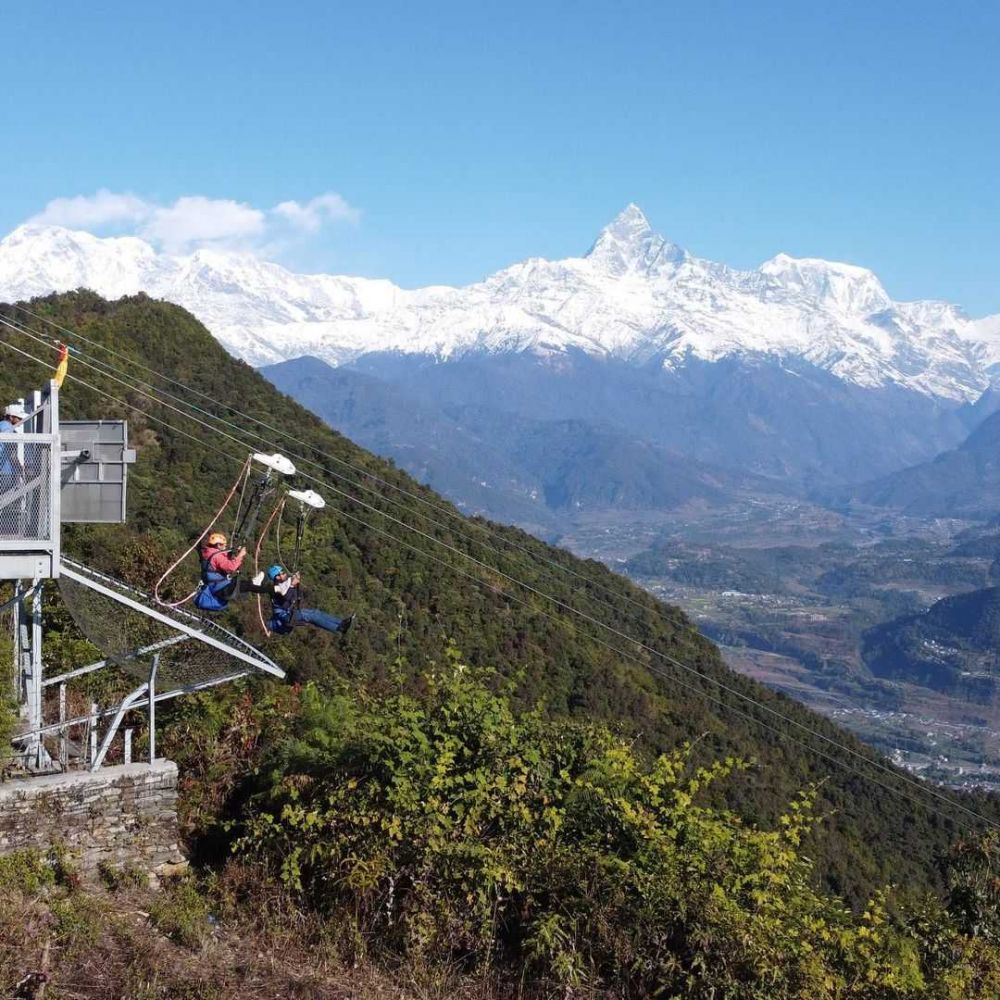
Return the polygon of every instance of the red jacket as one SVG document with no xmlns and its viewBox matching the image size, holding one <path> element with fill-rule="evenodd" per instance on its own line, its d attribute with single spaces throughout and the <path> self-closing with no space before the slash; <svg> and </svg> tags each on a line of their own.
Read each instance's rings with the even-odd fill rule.
<svg viewBox="0 0 1000 1000">
<path fill-rule="evenodd" d="M 231 559 L 226 550 L 208 546 L 201 548 L 200 555 L 203 563 L 207 563 L 212 571 L 228 574 L 238 572 L 244 558 L 241 554 Z"/>
</svg>

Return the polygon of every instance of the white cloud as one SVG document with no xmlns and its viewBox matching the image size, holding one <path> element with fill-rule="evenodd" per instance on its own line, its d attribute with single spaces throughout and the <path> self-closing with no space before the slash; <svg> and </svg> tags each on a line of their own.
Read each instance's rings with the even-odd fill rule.
<svg viewBox="0 0 1000 1000">
<path fill-rule="evenodd" d="M 47 224 L 87 230 L 99 235 L 125 232 L 142 237 L 165 252 L 188 253 L 202 247 L 214 247 L 266 253 L 318 234 L 326 227 L 338 223 L 358 223 L 361 213 L 337 193 L 327 192 L 304 202 L 287 200 L 267 210 L 230 199 L 214 199 L 198 195 L 183 196 L 168 204 L 162 204 L 128 193 L 116 193 L 102 188 L 95 195 L 57 198 L 49 202 L 42 211 L 28 221 L 33 224 Z"/>
<path fill-rule="evenodd" d="M 63 197 L 50 200 L 41 213 L 28 220 L 33 223 L 62 226 L 69 228 L 99 228 L 115 223 L 135 223 L 147 217 L 150 210 L 149 203 L 131 193 L 115 193 L 102 188 L 92 196 Z"/>
<path fill-rule="evenodd" d="M 274 214 L 285 218 L 293 227 L 309 232 L 316 232 L 327 222 L 347 221 L 356 224 L 360 218 L 360 212 L 348 204 L 343 197 L 335 193 L 327 193 L 318 196 L 303 204 L 296 201 L 286 201 L 279 204 L 272 210 Z"/>
<path fill-rule="evenodd" d="M 187 252 L 198 247 L 209 245 L 252 248 L 255 241 L 265 235 L 266 217 L 264 212 L 247 204 L 225 199 L 211 199 L 200 196 L 186 196 L 178 199 L 170 206 L 154 208 L 148 220 L 140 228 L 138 234 L 169 252 Z"/>
</svg>

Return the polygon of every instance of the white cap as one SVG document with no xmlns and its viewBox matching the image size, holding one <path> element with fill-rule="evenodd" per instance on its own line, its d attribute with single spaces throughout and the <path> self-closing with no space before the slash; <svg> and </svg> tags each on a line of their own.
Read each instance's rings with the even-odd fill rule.
<svg viewBox="0 0 1000 1000">
<path fill-rule="evenodd" d="M 21 403 L 11 403 L 5 408 L 4 413 L 7 416 L 17 417 L 23 420 L 28 416 L 27 412 Z"/>
</svg>

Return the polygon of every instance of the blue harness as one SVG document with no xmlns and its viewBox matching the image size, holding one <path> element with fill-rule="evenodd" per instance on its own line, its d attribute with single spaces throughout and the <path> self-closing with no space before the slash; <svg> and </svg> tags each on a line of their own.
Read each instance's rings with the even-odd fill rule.
<svg viewBox="0 0 1000 1000">
<path fill-rule="evenodd" d="M 269 624 L 269 628 L 271 632 L 279 634 L 289 634 L 293 629 L 293 610 L 286 608 L 279 608 L 272 605 L 272 615 Z"/>
<path fill-rule="evenodd" d="M 201 559 L 201 585 L 194 599 L 195 606 L 204 611 L 215 612 L 225 610 L 228 605 L 228 597 L 221 596 L 231 585 L 230 577 L 212 568 L 212 556 Z"/>
<path fill-rule="evenodd" d="M 290 600 L 288 594 L 279 594 L 276 590 L 272 595 L 272 612 L 269 624 L 270 631 L 279 634 L 287 634 L 293 631 L 295 610 L 298 603 L 297 596 L 298 592 L 296 588 L 294 597 Z"/>
</svg>

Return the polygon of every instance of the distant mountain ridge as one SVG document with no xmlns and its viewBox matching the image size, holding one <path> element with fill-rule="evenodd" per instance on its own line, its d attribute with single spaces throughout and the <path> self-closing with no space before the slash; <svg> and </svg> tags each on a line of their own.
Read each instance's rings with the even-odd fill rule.
<svg viewBox="0 0 1000 1000">
<path fill-rule="evenodd" d="M 714 468 L 719 491 L 730 496 L 758 478 L 756 492 L 812 491 L 875 477 L 922 461 L 959 443 L 968 431 L 955 406 L 893 384 L 876 390 L 858 386 L 804 362 L 773 363 L 765 359 L 725 358 L 713 363 L 694 359 L 678 369 L 665 369 L 653 361 L 643 366 L 573 350 L 541 357 L 533 353 L 468 354 L 443 363 L 419 354 L 371 353 L 341 368 L 341 379 L 326 378 L 312 359 L 308 387 L 296 377 L 303 369 L 291 363 L 262 369 L 279 387 L 325 417 L 334 426 L 397 461 L 421 479 L 424 475 L 414 456 L 436 447 L 435 466 L 439 471 L 467 455 L 469 475 L 429 478 L 455 502 L 506 521 L 512 516 L 504 506 L 495 507 L 496 493 L 480 491 L 476 481 L 498 482 L 494 457 L 509 451 L 511 427 L 575 425 L 581 438 L 576 444 L 560 434 L 560 445 L 547 456 L 555 463 L 574 450 L 582 460 L 585 439 L 610 432 L 622 442 L 618 450 L 639 455 L 670 454 L 675 475 L 697 478 Z M 677 492 L 660 500 L 651 495 L 643 463 L 616 463 L 624 478 L 615 498 L 648 496 L 650 508 L 676 507 Z M 350 406 L 349 370 L 376 380 L 379 388 Z M 581 490 L 593 500 L 604 487 L 597 480 L 609 467 L 600 462 L 589 465 L 590 484 L 580 481 Z M 429 410 L 447 415 L 432 437 L 421 423 Z M 403 402 L 420 407 L 420 419 L 398 414 Z M 326 383 L 321 393 L 316 390 L 317 377 Z M 586 474 L 588 466 L 583 460 L 576 467 Z M 686 470 L 673 459 L 688 459 Z M 515 523 L 535 524 L 516 515 Z"/>
<path fill-rule="evenodd" d="M 997 647 L 1000 642 L 1000 587 L 991 587 L 941 599 L 922 614 L 904 617 L 875 627 L 865 634 L 863 654 L 866 664 L 877 677 L 901 678 L 949 693 L 956 693 L 980 704 L 996 704 L 998 693 L 998 658 Z"/>
<path fill-rule="evenodd" d="M 687 458 L 644 437 L 628 434 L 611 421 L 603 424 L 598 413 L 587 420 L 570 407 L 564 412 L 520 416 L 505 407 L 497 385 L 518 380 L 501 378 L 484 391 L 481 373 L 468 372 L 465 395 L 404 370 L 411 380 L 397 380 L 379 368 L 379 376 L 347 366 L 335 369 L 316 358 L 305 357 L 262 368 L 261 373 L 279 388 L 358 443 L 391 458 L 414 477 L 453 498 L 465 510 L 520 524 L 548 537 L 567 513 L 605 509 L 630 510 L 676 509 L 690 503 L 711 505 L 737 493 L 781 492 L 779 487 L 762 479 Z"/>
<path fill-rule="evenodd" d="M 311 354 L 337 366 L 375 352 L 397 352 L 446 359 L 470 353 L 555 352 L 574 350 L 640 365 L 655 363 L 672 370 L 691 362 L 750 356 L 804 362 L 861 387 L 897 386 L 953 402 L 972 402 L 988 388 L 1000 362 L 1000 315 L 971 321 L 957 307 L 940 302 L 893 303 L 873 272 L 857 266 L 779 254 L 756 270 L 742 271 L 696 257 L 654 232 L 638 206 L 630 205 L 600 233 L 588 254 L 554 262 L 532 257 L 464 288 L 438 286 L 406 291 L 384 280 L 328 275 L 300 275 L 245 254 L 204 249 L 187 256 L 162 255 L 137 237 L 103 238 L 55 227 L 23 226 L 0 241 L 0 296 L 11 300 L 84 286 L 112 298 L 141 291 L 188 307 L 233 354 L 257 366 Z"/>
<path fill-rule="evenodd" d="M 321 397 L 310 404 L 337 426 L 441 489 L 459 505 L 548 534 L 553 521 L 576 509 L 662 509 L 738 496 L 747 477 L 771 480 L 758 489 L 810 493 L 884 476 L 954 448 L 1000 399 L 992 381 L 1000 366 L 1000 316 L 976 321 L 941 302 L 893 303 L 872 272 L 857 266 L 779 255 L 753 271 L 741 271 L 697 257 L 653 231 L 642 212 L 632 204 L 602 230 L 587 255 L 558 261 L 530 258 L 464 288 L 437 286 L 407 291 L 385 280 L 295 273 L 245 254 L 208 250 L 172 257 L 133 237 L 107 238 L 51 227 L 24 226 L 0 242 L 0 300 L 86 286 L 110 298 L 143 291 L 190 309 L 232 354 L 258 367 L 308 357 L 370 377 L 368 396 L 360 397 L 356 378 L 329 379 Z M 294 380 L 281 386 L 296 396 Z"/>
<path fill-rule="evenodd" d="M 987 520 L 1000 516 L 1000 412 L 992 412 L 958 447 L 944 451 L 932 459 L 855 487 L 842 494 L 842 499 L 858 500 L 867 504 L 892 508 L 916 515 L 947 517 L 962 517 Z"/>
</svg>

